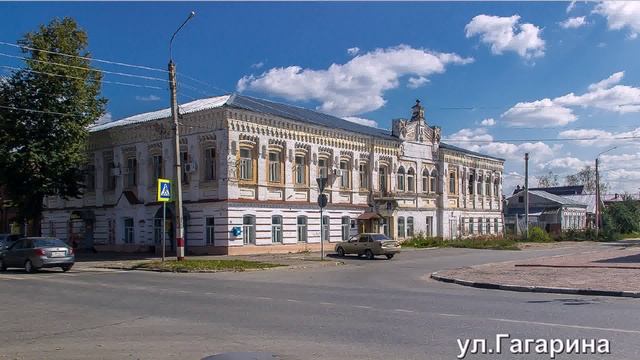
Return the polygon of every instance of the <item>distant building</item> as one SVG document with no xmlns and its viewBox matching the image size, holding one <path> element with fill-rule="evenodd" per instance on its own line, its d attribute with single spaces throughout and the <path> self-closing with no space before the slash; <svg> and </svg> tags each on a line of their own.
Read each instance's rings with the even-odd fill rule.
<svg viewBox="0 0 640 360">
<path fill-rule="evenodd" d="M 180 106 L 181 137 L 180 145 L 187 253 L 247 253 L 296 251 L 318 248 L 320 239 L 321 221 L 316 200 L 318 196 L 317 177 L 328 176 L 331 180 L 325 192 L 329 199 L 321 229 L 329 242 L 344 240 L 360 231 L 380 232 L 401 240 L 419 233 L 447 238 L 485 234 L 501 234 L 503 228 L 501 199 L 504 160 L 441 143 L 441 128 L 428 125 L 419 101 L 412 107 L 410 119 L 393 119 L 392 131 L 360 125 L 308 109 L 234 94 L 194 101 Z M 162 205 L 156 201 L 156 178 L 172 178 L 174 166 L 170 109 L 136 115 L 90 128 L 86 194 L 80 199 L 46 198 L 41 233 L 57 236 L 84 247 L 124 251 L 140 251 L 158 247 L 164 231 L 173 240 L 173 203 L 168 208 L 169 226 L 162 225 Z"/>
<path fill-rule="evenodd" d="M 550 233 L 558 233 L 570 229 L 582 230 L 586 228 L 587 224 L 587 210 L 588 206 L 570 198 L 575 195 L 560 196 L 544 191 L 531 189 L 529 192 L 529 227 L 537 226 Z M 524 202 L 525 192 L 522 190 L 508 198 L 507 197 L 505 208 L 505 225 L 508 232 L 521 235 L 525 227 L 525 209 Z"/>
</svg>

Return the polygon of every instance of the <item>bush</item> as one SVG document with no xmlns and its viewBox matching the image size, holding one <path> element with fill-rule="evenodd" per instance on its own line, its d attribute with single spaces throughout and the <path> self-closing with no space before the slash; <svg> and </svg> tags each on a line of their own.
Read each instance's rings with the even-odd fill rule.
<svg viewBox="0 0 640 360">
<path fill-rule="evenodd" d="M 527 241 L 532 242 L 552 242 L 553 240 L 548 233 L 541 228 L 539 227 L 533 227 L 529 229 L 528 233 L 528 237 Z"/>
<path fill-rule="evenodd" d="M 404 247 L 425 248 L 432 247 L 470 248 L 477 249 L 487 249 L 510 250 L 519 250 L 515 241 L 510 238 L 504 238 L 500 236 L 480 236 L 457 239 L 445 240 L 440 237 L 427 237 L 422 234 L 417 235 L 404 241 L 401 245 Z"/>
</svg>

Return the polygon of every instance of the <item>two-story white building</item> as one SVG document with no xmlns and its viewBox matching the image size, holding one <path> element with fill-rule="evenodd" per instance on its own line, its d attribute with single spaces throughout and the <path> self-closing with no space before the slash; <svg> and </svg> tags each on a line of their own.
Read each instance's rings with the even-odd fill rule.
<svg viewBox="0 0 640 360">
<path fill-rule="evenodd" d="M 336 242 L 360 231 L 382 232 L 401 241 L 418 233 L 449 238 L 479 234 L 500 235 L 503 228 L 501 205 L 503 160 L 442 143 L 440 128 L 428 125 L 419 101 L 413 106 L 411 119 L 394 119 L 392 131 L 365 126 L 304 108 L 234 94 L 194 101 L 180 106 L 180 144 L 187 253 L 245 253 L 298 251 L 319 248 L 321 225 L 316 177 L 329 177 L 330 183 L 325 191 L 329 199 L 322 226 L 327 241 Z M 42 234 L 56 236 L 83 247 L 124 251 L 150 250 L 159 245 L 164 231 L 173 239 L 173 205 L 169 205 L 167 226 L 162 225 L 162 205 L 156 201 L 156 178 L 173 178 L 174 166 L 170 109 L 164 109 L 94 126 L 90 130 L 86 191 L 82 198 L 68 200 L 52 197 L 46 199 L 42 225 Z M 241 235 L 234 236 L 233 228 L 241 228 Z"/>
</svg>

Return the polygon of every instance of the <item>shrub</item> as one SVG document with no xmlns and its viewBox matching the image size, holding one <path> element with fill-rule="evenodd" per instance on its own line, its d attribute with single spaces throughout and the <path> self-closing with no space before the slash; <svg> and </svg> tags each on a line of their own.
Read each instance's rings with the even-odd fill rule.
<svg viewBox="0 0 640 360">
<path fill-rule="evenodd" d="M 431 247 L 441 247 L 462 248 L 485 249 L 514 250 L 519 250 L 516 243 L 513 239 L 500 236 L 479 236 L 457 239 L 445 240 L 439 237 L 427 237 L 422 234 L 419 234 L 405 241 L 400 244 L 404 247 L 424 248 Z"/>
<path fill-rule="evenodd" d="M 528 233 L 528 237 L 527 241 L 532 242 L 552 242 L 553 240 L 548 233 L 541 228 L 539 227 L 533 227 L 529 229 Z"/>
</svg>

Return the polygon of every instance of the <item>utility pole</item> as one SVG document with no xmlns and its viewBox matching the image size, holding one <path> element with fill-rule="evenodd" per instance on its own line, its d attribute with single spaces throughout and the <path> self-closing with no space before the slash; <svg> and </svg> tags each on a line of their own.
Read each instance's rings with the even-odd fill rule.
<svg viewBox="0 0 640 360">
<path fill-rule="evenodd" d="M 529 222 L 529 209 L 528 186 L 528 168 L 529 154 L 525 152 L 525 187 L 524 191 L 525 193 L 524 197 L 525 215 L 525 239 L 527 239 L 528 241 Z"/>
<path fill-rule="evenodd" d="M 595 216 L 596 216 L 595 223 L 596 221 L 595 228 L 595 236 L 597 241 L 599 235 L 600 221 L 600 196 L 599 173 L 599 161 L 598 157 L 596 157 L 595 162 L 595 173 L 596 187 L 595 191 L 596 193 Z"/>
<path fill-rule="evenodd" d="M 175 213 L 176 225 L 176 256 L 178 261 L 184 260 L 185 245 L 184 236 L 183 211 L 182 200 L 181 168 L 180 149 L 179 138 L 180 140 L 177 97 L 176 82 L 176 68 L 172 58 L 171 49 L 172 43 L 176 35 L 182 28 L 196 13 L 192 11 L 189 16 L 174 33 L 171 38 L 169 46 L 169 52 L 170 58 L 168 66 L 170 91 L 171 111 L 174 130 L 173 144 L 175 161 L 175 170 L 174 177 L 176 192 L 175 201 L 176 215 Z"/>
</svg>

